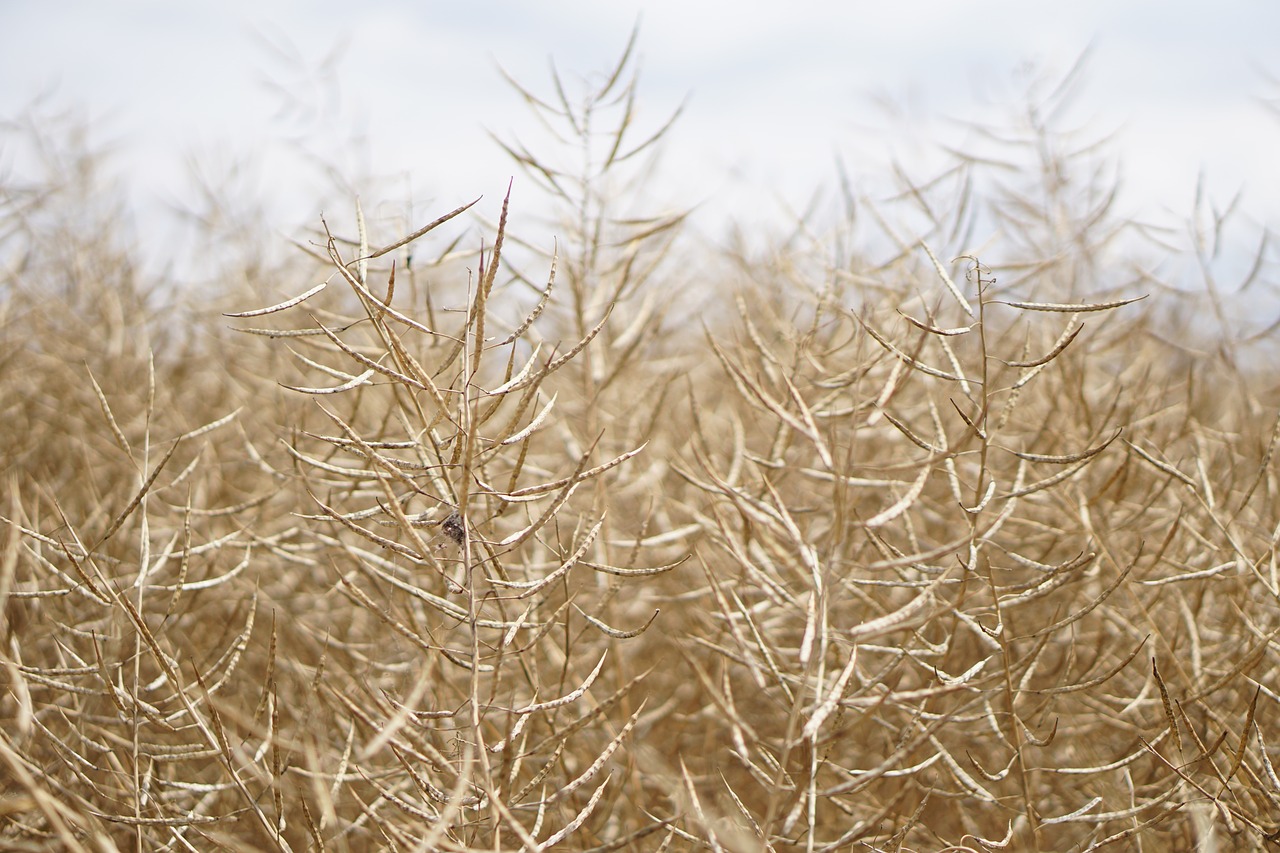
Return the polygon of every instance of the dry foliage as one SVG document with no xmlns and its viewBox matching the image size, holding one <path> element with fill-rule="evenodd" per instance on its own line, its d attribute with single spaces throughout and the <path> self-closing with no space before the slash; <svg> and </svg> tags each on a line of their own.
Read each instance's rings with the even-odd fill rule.
<svg viewBox="0 0 1280 853">
<path fill-rule="evenodd" d="M 516 142 L 503 144 L 560 207 L 565 237 L 558 250 L 512 237 L 518 191 L 492 211 L 486 246 L 466 247 L 461 206 L 410 235 L 375 235 L 357 208 L 349 235 L 321 230 L 297 263 L 269 274 L 256 266 L 220 295 L 171 293 L 137 274 L 113 208 L 97 209 L 92 161 L 51 158 L 45 186 L 5 189 L 0 540 L 0 839 L 8 849 L 538 850 L 1263 849 L 1280 828 L 1280 781 L 1270 759 L 1280 688 L 1270 665 L 1278 651 L 1277 401 L 1215 268 L 1227 215 L 1192 233 L 1201 293 L 1121 260 L 1133 230 L 1111 217 L 1112 191 L 1068 179 L 1095 150 L 1045 125 L 1063 92 L 1036 101 L 1002 158 L 956 154 L 953 168 L 882 203 L 847 197 L 851 218 L 826 237 L 799 231 L 771 254 L 741 252 L 709 292 L 719 309 L 697 321 L 666 316 L 682 272 L 671 258 L 682 215 L 637 217 L 617 206 L 660 131 L 637 131 L 629 49 L 616 69 L 572 103 L 557 77 L 554 100 L 524 97 L 580 159 L 557 166 Z M 950 261 L 990 222 L 1018 236 Z M 1266 241 L 1239 292 L 1267 284 Z M 520 244 L 524 269 L 505 259 Z"/>
</svg>

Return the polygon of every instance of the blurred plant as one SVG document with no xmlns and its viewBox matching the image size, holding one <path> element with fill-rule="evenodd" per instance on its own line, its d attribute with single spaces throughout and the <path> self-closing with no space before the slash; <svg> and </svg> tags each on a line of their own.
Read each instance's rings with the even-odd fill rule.
<svg viewBox="0 0 1280 853">
<path fill-rule="evenodd" d="M 652 276 L 655 261 L 662 256 L 688 213 L 636 216 L 626 210 L 646 198 L 644 187 L 656 166 L 660 143 L 684 110 L 679 106 L 662 124 L 636 141 L 638 110 L 639 73 L 634 67 L 634 53 L 639 31 L 634 29 L 616 65 L 598 83 L 584 80 L 575 102 L 571 97 L 557 68 L 551 68 L 555 99 L 542 99 L 503 71 L 508 83 L 519 92 L 554 144 L 546 150 L 532 150 L 518 140 L 507 143 L 491 132 L 491 136 L 556 204 L 556 224 L 566 230 L 568 249 L 565 271 L 575 315 L 594 316 L 605 305 L 628 298 Z"/>
</svg>

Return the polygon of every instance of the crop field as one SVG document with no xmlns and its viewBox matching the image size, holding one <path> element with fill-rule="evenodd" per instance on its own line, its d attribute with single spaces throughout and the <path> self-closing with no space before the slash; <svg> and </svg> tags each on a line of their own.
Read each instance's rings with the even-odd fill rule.
<svg viewBox="0 0 1280 853">
<path fill-rule="evenodd" d="M 5 184 L 0 221 L 0 848 L 16 850 L 724 850 L 1264 850 L 1280 839 L 1280 782 L 1270 752 L 1280 746 L 1280 493 L 1274 331 L 1276 271 L 1266 239 L 1232 208 L 1199 203 L 1180 232 L 1121 219 L 1095 144 L 1045 122 L 1058 97 L 1024 106 L 1000 137 L 1000 156 L 959 153 L 927 176 L 902 168 L 895 195 L 871 199 L 832 179 L 843 213 L 828 223 L 719 250 L 688 237 L 685 212 L 636 215 L 627 197 L 664 130 L 633 125 L 634 77 L 627 60 L 581 101 L 529 95 L 529 105 L 564 133 L 570 163 L 504 138 L 519 168 L 512 190 L 396 228 L 349 200 L 274 260 L 279 223 L 225 232 L 206 286 L 175 287 L 137 262 L 141 244 L 94 187 L 95 156 L 52 141 L 43 184 Z M 535 194 L 557 211 L 553 237 L 524 214 Z"/>
</svg>

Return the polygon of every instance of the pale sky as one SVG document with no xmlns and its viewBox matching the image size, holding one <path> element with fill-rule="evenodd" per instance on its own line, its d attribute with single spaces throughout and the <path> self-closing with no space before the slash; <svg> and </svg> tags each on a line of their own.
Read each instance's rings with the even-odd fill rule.
<svg viewBox="0 0 1280 853">
<path fill-rule="evenodd" d="M 1015 107 L 1021 68 L 1065 71 L 1086 48 L 1092 48 L 1074 114 L 1102 131 L 1117 130 L 1126 208 L 1148 216 L 1164 209 L 1188 213 L 1199 173 L 1222 203 L 1243 188 L 1243 208 L 1263 223 L 1280 219 L 1280 119 L 1262 103 L 1280 95 L 1280 4 L 1234 0 L 1213 3 L 1094 0 L 1071 3 L 973 1 L 717 2 L 710 0 L 490 2 L 334 2 L 167 2 L 163 0 L 4 0 L 0 9 L 0 118 L 14 118 L 43 95 L 39 112 L 71 109 L 89 120 L 93 139 L 110 144 L 143 221 L 189 195 L 188 161 L 201 162 L 216 182 L 233 162 L 244 163 L 238 189 L 264 197 L 283 231 L 314 218 L 332 198 L 309 157 L 334 164 L 346 177 L 377 176 L 387 204 L 411 198 L 421 220 L 475 197 L 499 198 L 515 169 L 486 134 L 537 137 L 537 123 L 497 71 L 499 63 L 530 89 L 550 98 L 549 59 L 569 80 L 606 71 L 639 20 L 640 122 L 654 127 L 684 101 L 686 111 L 669 139 L 651 194 L 673 205 L 701 204 L 699 228 L 715 239 L 733 217 L 769 220 L 786 203 L 799 208 L 817 187 L 834 183 L 837 153 L 858 179 L 875 184 L 894 155 L 908 164 L 932 143 L 964 144 L 948 119 L 1000 115 Z M 24 168 L 14 151 L 0 149 L 0 168 Z M 876 102 L 894 102 L 913 130 L 885 113 Z M 517 176 L 515 201 L 533 200 Z"/>
</svg>

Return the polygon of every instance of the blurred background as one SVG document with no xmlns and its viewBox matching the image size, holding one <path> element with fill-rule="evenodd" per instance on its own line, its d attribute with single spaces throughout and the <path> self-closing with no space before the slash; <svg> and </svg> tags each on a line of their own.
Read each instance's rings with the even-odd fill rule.
<svg viewBox="0 0 1280 853">
<path fill-rule="evenodd" d="M 1202 197 L 1221 209 L 1233 203 L 1253 222 L 1273 221 L 1278 211 L 1280 64 L 1273 57 L 1280 5 L 1218 2 L 1210 14 L 1192 2 L 1083 2 L 1053 7 L 1005 2 L 788 4 L 702 0 L 519 3 L 385 2 L 166 3 L 155 0 L 0 4 L 0 117 L 14 127 L 75 125 L 123 188 L 150 260 L 165 263 L 182 252 L 178 213 L 199 207 L 201 193 L 235 199 L 286 233 L 359 193 L 367 204 L 394 202 L 406 217 L 423 221 L 475 197 L 500 198 L 516 168 L 493 139 L 533 141 L 547 133 L 503 72 L 541 98 L 554 100 L 553 60 L 572 101 L 581 81 L 598 83 L 611 71 L 635 30 L 640 86 L 635 122 L 644 134 L 684 107 L 643 190 L 651 207 L 697 208 L 691 222 L 697 232 L 717 242 L 733 227 L 782 226 L 831 204 L 843 179 L 862 195 L 890 187 L 895 160 L 922 175 L 945 148 L 979 153 L 986 142 L 970 125 L 1019 114 L 1069 77 L 1073 97 L 1054 101 L 1054 126 L 1086 128 L 1103 149 L 1121 189 L 1116 202 L 1123 216 L 1175 226 Z M 0 150 L 0 170 L 10 181 L 39 171 L 41 153 L 10 132 Z M 537 209 L 537 189 L 517 177 L 513 211 Z"/>
</svg>

